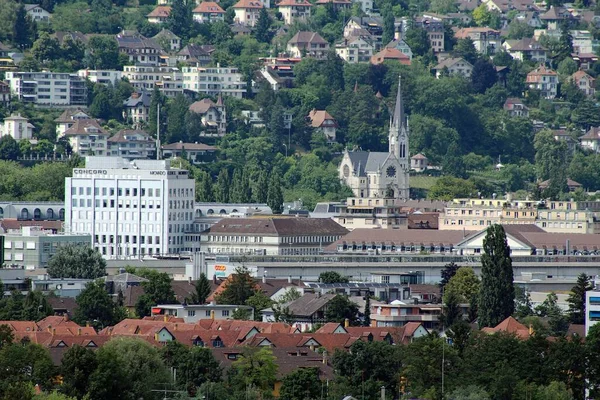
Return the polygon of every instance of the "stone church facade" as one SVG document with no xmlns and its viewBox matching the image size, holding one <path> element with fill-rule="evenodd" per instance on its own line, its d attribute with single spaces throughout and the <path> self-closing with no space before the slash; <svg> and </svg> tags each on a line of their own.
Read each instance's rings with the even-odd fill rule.
<svg viewBox="0 0 600 400">
<path fill-rule="evenodd" d="M 390 119 L 389 138 L 389 152 L 350 151 L 346 149 L 339 167 L 339 177 L 341 181 L 352 189 L 355 197 L 364 198 L 384 198 L 409 199 L 409 172 L 410 168 L 409 145 L 409 131 L 403 104 L 401 88 L 401 81 L 399 80 L 394 112 Z"/>
</svg>

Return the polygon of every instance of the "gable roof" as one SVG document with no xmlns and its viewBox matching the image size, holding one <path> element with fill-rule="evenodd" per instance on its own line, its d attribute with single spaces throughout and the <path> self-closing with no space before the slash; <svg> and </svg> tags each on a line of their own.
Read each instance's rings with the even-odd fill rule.
<svg viewBox="0 0 600 400">
<path fill-rule="evenodd" d="M 163 28 L 160 32 L 153 37 L 153 39 L 161 38 L 172 39 L 180 39 L 180 37 L 174 34 L 172 31 L 165 28 Z"/>
<path fill-rule="evenodd" d="M 257 0 L 240 0 L 234 5 L 233 6 L 234 10 L 236 8 L 255 9 L 259 9 L 263 8 L 263 5 L 261 1 Z"/>
<path fill-rule="evenodd" d="M 570 76 L 574 80 L 580 80 L 584 78 L 585 78 L 591 81 L 595 81 L 595 78 L 594 78 L 583 70 L 579 70 Z"/>
<path fill-rule="evenodd" d="M 220 13 L 218 14 L 225 13 L 225 12 L 218 3 L 211 1 L 202 1 L 197 7 L 193 9 L 192 13 Z"/>
<path fill-rule="evenodd" d="M 293 7 L 297 6 L 302 7 L 311 7 L 313 6 L 309 1 L 305 0 L 281 0 L 278 4 L 277 2 L 277 7 L 283 7 L 288 6 Z"/>
<path fill-rule="evenodd" d="M 268 236 L 309 235 L 344 235 L 349 231 L 329 218 L 223 218 L 211 227 L 204 231 L 212 233 L 229 233 L 234 232 L 237 234 L 260 234 Z"/>
<path fill-rule="evenodd" d="M 87 135 L 91 133 L 86 130 L 90 128 L 94 128 L 98 131 L 92 134 L 108 136 L 109 134 L 105 131 L 102 128 L 96 119 L 79 119 L 74 121 L 74 124 L 64 132 L 64 136 L 68 136 Z"/>
<path fill-rule="evenodd" d="M 74 121 L 74 116 L 79 114 L 81 115 L 85 115 L 88 119 L 90 118 L 88 113 L 79 108 L 68 108 L 63 111 L 59 117 L 54 120 L 55 122 L 60 123 L 68 123 Z"/>
<path fill-rule="evenodd" d="M 319 33 L 307 31 L 299 31 L 288 41 L 288 45 L 290 44 L 294 45 L 317 44 L 328 44 L 328 42 L 319 35 Z"/>
<path fill-rule="evenodd" d="M 387 60 L 398 60 L 401 64 L 410 65 L 411 61 L 409 56 L 405 54 L 398 49 L 394 47 L 384 47 L 382 50 L 375 54 L 371 58 L 371 63 L 378 64 L 382 63 Z"/>
<path fill-rule="evenodd" d="M 169 16 L 171 12 L 171 7 L 169 6 L 165 6 L 161 5 L 156 7 L 153 11 L 148 14 L 147 13 L 147 17 L 152 17 L 165 18 Z"/>
<path fill-rule="evenodd" d="M 188 44 L 180 51 L 179 50 L 178 56 L 182 56 L 186 57 L 200 59 L 198 58 L 209 57 L 215 49 L 213 45 Z"/>
<path fill-rule="evenodd" d="M 334 122 L 337 127 L 337 123 L 333 117 L 325 110 L 319 110 L 313 109 L 313 110 L 309 112 L 309 117 L 311 120 L 311 126 L 316 128 L 321 127 L 323 123 L 327 120 L 331 120 L 334 121 Z"/>
<path fill-rule="evenodd" d="M 544 65 L 540 65 L 540 66 L 529 73 L 527 75 L 527 82 L 537 82 L 540 77 L 545 76 L 556 76 L 557 74 L 556 72 L 551 69 L 548 68 Z"/>
<path fill-rule="evenodd" d="M 600 140 L 600 127 L 591 127 L 584 135 L 579 138 L 579 139 L 590 140 Z"/>
<path fill-rule="evenodd" d="M 451 57 L 442 61 L 437 65 L 433 68 L 436 70 L 440 70 L 444 68 L 444 67 L 449 68 L 460 62 L 464 62 L 467 66 L 472 67 L 472 64 L 467 61 L 463 58 L 462 57 L 456 58 Z"/>
<path fill-rule="evenodd" d="M 137 139 L 136 142 L 145 141 L 151 142 L 152 140 L 147 132 L 140 130 L 135 130 L 125 129 L 119 131 L 114 135 L 108 139 L 108 142 L 115 143 L 127 143 L 131 141 L 130 139 L 127 139 L 127 136 L 138 135 L 142 137 L 142 139 Z"/>
<path fill-rule="evenodd" d="M 189 111 L 194 112 L 200 114 L 205 114 L 211 108 L 215 108 L 217 105 L 209 98 L 204 98 L 204 99 L 197 101 L 193 103 L 189 106 Z"/>
<path fill-rule="evenodd" d="M 306 293 L 301 297 L 291 302 L 287 306 L 291 315 L 295 316 L 304 317 L 309 317 L 321 309 L 329 303 L 336 295 L 334 294 L 324 294 Z"/>
<path fill-rule="evenodd" d="M 187 143 L 177 142 L 175 143 L 167 144 L 160 147 L 164 150 L 195 150 L 216 151 L 217 147 L 212 146 L 201 143 Z"/>
<path fill-rule="evenodd" d="M 496 326 L 492 328 L 493 327 L 487 327 L 482 329 L 483 332 L 491 334 L 499 332 L 504 332 L 514 334 L 518 337 L 524 339 L 530 337 L 529 329 L 524 325 L 520 323 L 515 319 L 511 316 L 510 316 Z"/>
<path fill-rule="evenodd" d="M 142 90 L 132 93 L 128 99 L 124 101 L 124 107 L 129 107 L 133 108 L 138 107 L 141 105 L 144 107 L 150 107 L 151 101 L 151 93 L 147 91 L 142 89 Z"/>
</svg>

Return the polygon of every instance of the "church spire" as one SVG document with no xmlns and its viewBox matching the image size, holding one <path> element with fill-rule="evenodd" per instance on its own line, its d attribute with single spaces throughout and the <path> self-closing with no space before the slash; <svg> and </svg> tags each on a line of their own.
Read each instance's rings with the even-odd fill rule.
<svg viewBox="0 0 600 400">
<path fill-rule="evenodd" d="M 404 109 L 401 86 L 401 76 L 399 76 L 398 88 L 397 93 L 395 105 L 394 112 L 392 120 L 394 126 L 398 130 L 403 126 L 405 122 Z"/>
<path fill-rule="evenodd" d="M 398 160 L 404 164 L 406 164 L 408 159 L 408 127 L 406 123 L 406 119 L 404 113 L 404 106 L 402 97 L 401 82 L 401 78 L 399 75 L 399 79 L 396 100 L 393 113 L 390 117 L 389 138 L 389 153 L 394 155 Z"/>
</svg>

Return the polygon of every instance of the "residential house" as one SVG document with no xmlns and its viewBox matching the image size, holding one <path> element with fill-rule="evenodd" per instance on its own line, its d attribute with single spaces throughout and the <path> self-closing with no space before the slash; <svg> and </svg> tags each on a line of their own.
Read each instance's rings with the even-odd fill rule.
<svg viewBox="0 0 600 400">
<path fill-rule="evenodd" d="M 199 164 L 214 161 L 217 148 L 212 146 L 201 143 L 188 143 L 178 142 L 176 143 L 166 144 L 161 147 L 161 153 L 163 158 L 165 159 L 184 156 L 189 161 L 194 164 Z"/>
<path fill-rule="evenodd" d="M 122 71 L 112 70 L 97 70 L 83 69 L 78 71 L 78 75 L 82 78 L 86 79 L 94 83 L 99 83 L 107 85 L 109 84 L 113 85 L 117 82 L 121 80 L 122 76 Z"/>
<path fill-rule="evenodd" d="M 173 32 L 167 29 L 163 28 L 159 33 L 152 38 L 155 42 L 162 46 L 166 51 L 173 52 L 179 51 L 181 47 L 181 38 L 173 33 Z"/>
<path fill-rule="evenodd" d="M 575 139 L 573 133 L 565 129 L 558 129 L 552 130 L 554 137 L 555 141 L 561 141 L 566 143 L 569 153 L 573 154 L 579 145 L 579 141 Z"/>
<path fill-rule="evenodd" d="M 369 38 L 362 36 L 354 37 L 345 38 L 339 43 L 335 47 L 336 54 L 345 61 L 349 63 L 369 62 L 373 54 L 374 48 Z"/>
<path fill-rule="evenodd" d="M 593 36 L 591 32 L 587 30 L 571 30 L 572 41 L 573 49 L 575 53 L 582 53 L 586 54 L 595 53 L 600 49 L 600 45 L 598 41 Z"/>
<path fill-rule="evenodd" d="M 411 169 L 415 170 L 417 172 L 422 172 L 427 170 L 429 166 L 429 161 L 427 157 L 421 153 L 419 153 L 411 157 Z"/>
<path fill-rule="evenodd" d="M 243 98 L 247 92 L 247 82 L 237 68 L 233 67 L 221 67 L 218 63 L 216 67 L 209 67 L 205 68 L 188 66 L 182 68 L 183 74 L 183 88 L 198 93 L 215 97 L 219 95 L 224 95 L 239 98 Z"/>
<path fill-rule="evenodd" d="M 146 90 L 151 91 L 156 87 L 164 95 L 168 97 L 173 97 L 183 93 L 183 74 L 178 68 L 174 67 L 147 65 L 129 65 L 123 67 L 123 75 L 131 84 L 137 90 Z"/>
<path fill-rule="evenodd" d="M 434 53 L 442 52 L 445 50 L 444 43 L 445 35 L 445 31 L 444 22 L 430 18 L 419 17 L 415 19 L 415 24 L 418 26 L 423 28 L 427 33 L 430 42 L 430 46 Z"/>
<path fill-rule="evenodd" d="M 464 39 L 468 37 L 473 41 L 475 48 L 479 53 L 487 55 L 492 55 L 496 53 L 496 51 L 500 49 L 502 41 L 500 35 L 500 31 L 485 27 L 473 27 L 469 28 L 460 28 L 455 34 L 455 39 Z"/>
<path fill-rule="evenodd" d="M 331 143 L 336 141 L 336 130 L 338 126 L 336 121 L 327 111 L 323 110 L 317 110 L 313 109 L 309 114 L 309 118 L 311 121 L 311 125 L 315 130 L 324 134 L 330 144 Z"/>
<path fill-rule="evenodd" d="M 575 18 L 567 8 L 551 6 L 545 13 L 540 16 L 540 18 L 543 22 L 547 24 L 547 30 L 560 30 L 561 26 L 563 22 L 570 23 L 574 22 Z"/>
<path fill-rule="evenodd" d="M 439 330 L 442 326 L 441 322 L 442 304 L 409 304 L 399 300 L 395 300 L 388 304 L 380 304 L 371 307 L 371 316 L 372 325 L 378 327 L 401 327 L 406 326 L 405 329 L 409 329 L 408 336 L 415 338 L 428 335 L 428 330 Z M 460 306 L 464 316 L 466 311 L 468 311 L 468 305 L 462 304 Z"/>
<path fill-rule="evenodd" d="M 413 54 L 411 49 L 406 43 L 403 39 L 398 38 L 393 40 L 384 47 L 389 48 L 394 48 L 400 51 L 407 56 L 408 56 L 409 60 L 412 60 Z"/>
<path fill-rule="evenodd" d="M 600 153 L 600 127 L 591 127 L 584 135 L 579 138 L 580 143 L 583 148 L 590 150 L 596 153 Z"/>
<path fill-rule="evenodd" d="M 209 45 L 187 44 L 177 55 L 177 60 L 183 61 L 187 64 L 191 66 L 204 67 L 210 64 L 211 60 L 211 56 L 215 49 L 213 45 Z"/>
<path fill-rule="evenodd" d="M 529 110 L 522 100 L 517 98 L 507 98 L 503 106 L 503 109 L 508 112 L 511 117 L 529 117 Z"/>
<path fill-rule="evenodd" d="M 316 32 L 299 31 L 287 42 L 287 51 L 290 56 L 301 58 L 305 56 L 321 59 L 325 59 L 329 50 L 329 43 Z"/>
<path fill-rule="evenodd" d="M 353 2 L 349 0 L 318 0 L 314 3 L 317 5 L 329 5 L 334 8 L 332 9 L 336 12 L 339 12 L 345 10 L 350 10 L 352 7 Z"/>
<path fill-rule="evenodd" d="M 262 108 L 258 111 L 250 110 L 241 110 L 241 117 L 245 124 L 249 124 L 257 128 L 265 128 L 264 120 L 262 118 Z M 283 114 L 283 125 L 284 129 L 290 129 L 292 122 L 293 118 L 293 114 L 289 111 L 285 110 Z"/>
<path fill-rule="evenodd" d="M 403 65 L 411 65 L 411 59 L 405 54 L 398 49 L 394 48 L 385 47 L 379 52 L 373 55 L 370 60 L 371 64 L 376 65 L 382 64 L 386 61 L 394 61 L 399 63 Z"/>
<path fill-rule="evenodd" d="M 33 132 L 34 126 L 29 122 L 27 118 L 23 117 L 19 114 L 12 114 L 8 117 L 5 118 L 3 124 L 0 125 L 0 137 L 7 136 L 11 136 L 14 140 L 18 141 L 23 140 L 33 140 Z"/>
<path fill-rule="evenodd" d="M 512 20 L 520 23 L 524 23 L 531 27 L 536 28 L 541 28 L 544 24 L 540 18 L 540 13 L 537 11 L 522 11 L 515 15 Z"/>
<path fill-rule="evenodd" d="M 51 18 L 52 14 L 43 8 L 38 4 L 25 4 L 25 9 L 27 14 L 33 22 L 40 23 L 49 23 Z"/>
<path fill-rule="evenodd" d="M 0 81 L 0 105 L 6 108 L 10 105 L 11 94 L 10 91 L 10 85 L 3 81 Z"/>
<path fill-rule="evenodd" d="M 548 50 L 533 38 L 524 38 L 520 40 L 507 40 L 501 46 L 510 54 L 513 59 L 517 59 L 521 61 L 530 60 L 539 63 L 545 63 L 547 59 Z"/>
<path fill-rule="evenodd" d="M 82 156 L 94 155 L 99 156 L 103 156 L 108 155 L 107 150 L 108 147 L 107 142 L 109 135 L 99 124 L 97 120 L 93 119 L 78 119 L 72 126 L 65 131 L 63 135 L 67 138 L 74 152 Z"/>
<path fill-rule="evenodd" d="M 485 327 L 481 329 L 481 331 L 489 334 L 502 333 L 514 335 L 520 339 L 528 339 L 533 332 L 532 328 L 529 328 L 519 322 L 511 316 L 504 320 L 494 327 Z"/>
<path fill-rule="evenodd" d="M 588 97 L 593 97 L 595 94 L 595 78 L 594 78 L 583 70 L 580 70 L 571 75 L 571 79 L 574 85 L 584 92 Z"/>
<path fill-rule="evenodd" d="M 372 13 L 373 9 L 373 0 L 356 0 L 360 5 L 361 6 L 361 10 L 366 14 L 369 15 Z"/>
<path fill-rule="evenodd" d="M 157 66 L 162 63 L 161 56 L 163 53 L 162 47 L 152 39 L 147 38 L 136 32 L 123 31 L 116 36 L 119 52 L 127 55 L 129 59 L 129 63 L 135 65 L 142 65 Z"/>
<path fill-rule="evenodd" d="M 302 332 L 310 331 L 316 325 L 324 324 L 326 321 L 325 315 L 328 305 L 337 294 L 305 293 L 303 296 L 291 302 L 286 305 L 291 316 L 291 325 L 297 328 Z M 271 322 L 275 320 L 271 309 L 262 310 L 263 318 L 263 322 Z"/>
<path fill-rule="evenodd" d="M 591 53 L 572 53 L 571 56 L 572 59 L 578 63 L 579 69 L 586 70 L 590 69 L 594 63 L 598 61 L 599 59 L 598 55 Z"/>
<path fill-rule="evenodd" d="M 149 13 L 146 17 L 148 22 L 152 24 L 161 24 L 166 22 L 171 12 L 171 6 L 166 6 L 160 5 L 155 7 L 153 11 Z"/>
<path fill-rule="evenodd" d="M 163 315 L 183 319 L 185 323 L 196 323 L 202 319 L 232 319 L 235 312 L 241 309 L 247 312 L 250 320 L 254 320 L 254 308 L 243 305 L 231 305 L 213 304 L 180 304 L 158 305 L 152 306 L 152 316 Z"/>
<path fill-rule="evenodd" d="M 121 157 L 128 160 L 156 158 L 156 141 L 152 139 L 147 132 L 140 130 L 121 130 L 107 140 L 108 150 L 107 155 Z"/>
<path fill-rule="evenodd" d="M 434 67 L 435 74 L 438 79 L 442 76 L 446 74 L 451 75 L 459 75 L 468 78 L 470 78 L 473 68 L 473 67 L 469 62 L 462 58 L 447 58 Z"/>
<path fill-rule="evenodd" d="M 225 135 L 227 127 L 226 109 L 221 95 L 219 95 L 217 99 L 217 103 L 214 103 L 211 99 L 207 98 L 195 102 L 189 106 L 189 111 L 200 116 L 202 125 L 209 131 L 214 131 L 214 134 L 221 137 Z M 206 132 L 208 136 L 211 132 Z"/>
<path fill-rule="evenodd" d="M 131 121 L 134 125 L 139 126 L 148 121 L 151 101 L 151 93 L 146 90 L 141 90 L 132 93 L 128 99 L 124 101 L 123 108 L 124 106 L 124 112 L 128 121 Z"/>
<path fill-rule="evenodd" d="M 282 0 L 277 4 L 279 12 L 281 13 L 285 24 L 291 25 L 293 21 L 305 21 L 310 15 L 310 10 L 312 5 L 309 1 L 305 0 Z"/>
<path fill-rule="evenodd" d="M 527 76 L 526 83 L 530 89 L 540 90 L 541 96 L 547 99 L 551 99 L 555 98 L 557 94 L 558 78 L 557 73 L 544 65 L 541 66 L 530 72 Z"/>
<path fill-rule="evenodd" d="M 71 127 L 72 127 L 76 120 L 83 119 L 89 119 L 91 118 L 87 113 L 82 110 L 78 108 L 69 108 L 64 110 L 62 114 L 57 118 L 53 121 L 56 123 L 56 129 L 57 137 L 62 137 L 65 131 Z"/>
<path fill-rule="evenodd" d="M 348 232 L 345 228 L 328 218 L 224 218 L 201 234 L 200 239 L 202 251 L 215 254 L 221 253 L 236 254 L 297 255 L 319 254 L 324 247 L 337 240 Z"/>
<path fill-rule="evenodd" d="M 11 70 L 17 69 L 16 68 L 15 62 L 10 54 L 13 54 L 10 47 L 0 42 L 0 71 Z"/>
<path fill-rule="evenodd" d="M 217 2 L 209 1 L 202 1 L 192 12 L 193 20 L 199 23 L 210 23 L 220 21 L 224 21 L 225 12 L 221 6 Z"/>
<path fill-rule="evenodd" d="M 347 24 L 344 26 L 343 37 L 369 36 L 370 35 L 374 44 L 380 43 L 383 32 L 383 19 L 380 17 L 369 17 L 351 17 Z"/>
<path fill-rule="evenodd" d="M 234 22 L 238 24 L 254 27 L 258 21 L 261 9 L 266 6 L 259 0 L 240 0 L 233 6 L 234 14 L 235 12 Z"/>
</svg>

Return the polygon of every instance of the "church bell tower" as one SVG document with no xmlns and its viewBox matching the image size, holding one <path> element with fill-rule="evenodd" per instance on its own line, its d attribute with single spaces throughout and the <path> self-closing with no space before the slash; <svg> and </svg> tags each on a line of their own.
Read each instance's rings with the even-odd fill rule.
<svg viewBox="0 0 600 400">
<path fill-rule="evenodd" d="M 390 118 L 389 139 L 389 153 L 394 155 L 398 160 L 403 168 L 407 171 L 410 169 L 409 145 L 409 136 L 408 123 L 404 111 L 401 87 L 401 76 L 399 79 L 396 100 L 393 113 Z"/>
</svg>

